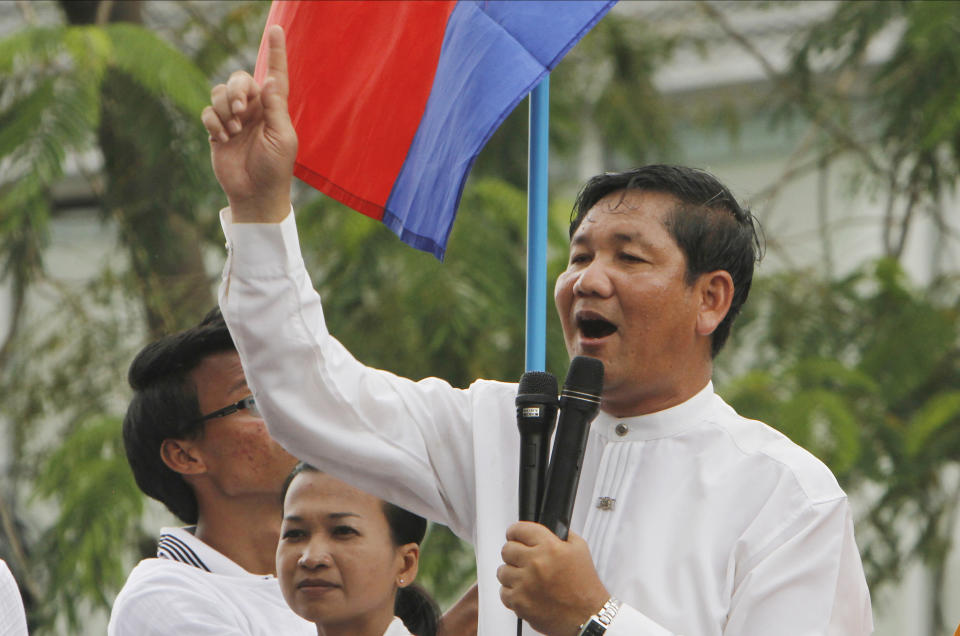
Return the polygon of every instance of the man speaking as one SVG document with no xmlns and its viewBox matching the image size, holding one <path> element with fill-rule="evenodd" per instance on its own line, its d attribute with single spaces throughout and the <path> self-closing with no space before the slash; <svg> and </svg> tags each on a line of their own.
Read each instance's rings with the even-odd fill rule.
<svg viewBox="0 0 960 636">
<path fill-rule="evenodd" d="M 872 632 L 870 605 L 847 499 L 827 467 L 767 425 L 740 417 L 713 392 L 712 363 L 749 291 L 757 249 L 753 218 L 718 181 L 704 172 L 675 166 L 655 166 L 592 178 L 579 197 L 572 222 L 569 264 L 556 282 L 555 299 L 569 353 L 599 359 L 605 367 L 601 411 L 591 428 L 568 539 L 564 542 L 542 525 L 517 521 L 515 385 L 480 379 L 463 391 L 433 377 L 415 382 L 360 364 L 327 332 L 320 301 L 303 266 L 289 195 L 297 141 L 287 110 L 287 75 L 282 29 L 269 29 L 269 65 L 263 86 L 241 71 L 216 88 L 202 119 L 210 134 L 213 169 L 230 202 L 221 216 L 229 247 L 219 299 L 252 388 L 273 436 L 294 454 L 371 493 L 447 525 L 477 548 L 481 636 L 513 634 L 516 614 L 538 632 L 550 635 L 662 636 L 667 634 L 744 636 L 859 635 Z"/>
</svg>

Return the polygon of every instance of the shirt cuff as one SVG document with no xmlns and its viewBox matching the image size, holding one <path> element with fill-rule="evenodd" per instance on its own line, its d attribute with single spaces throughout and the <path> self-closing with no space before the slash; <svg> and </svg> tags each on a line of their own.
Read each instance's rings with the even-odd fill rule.
<svg viewBox="0 0 960 636">
<path fill-rule="evenodd" d="M 605 636 L 677 636 L 672 632 L 658 624 L 634 608 L 626 604 L 622 604 L 617 614 L 605 632 Z"/>
<path fill-rule="evenodd" d="M 248 278 L 272 278 L 284 276 L 286 272 L 304 267 L 293 210 L 279 223 L 233 223 L 231 208 L 227 207 L 220 210 L 220 221 L 226 239 L 227 259 L 224 270 L 224 279 L 230 275 Z"/>
</svg>

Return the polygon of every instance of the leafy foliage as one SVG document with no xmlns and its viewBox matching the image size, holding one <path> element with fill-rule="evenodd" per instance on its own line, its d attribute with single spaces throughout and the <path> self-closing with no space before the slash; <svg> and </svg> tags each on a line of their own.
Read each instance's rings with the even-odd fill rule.
<svg viewBox="0 0 960 636">
<path fill-rule="evenodd" d="M 143 495 L 134 487 L 120 444 L 117 412 L 122 412 L 124 371 L 143 338 L 144 324 L 155 333 L 171 331 L 195 320 L 213 304 L 211 277 L 205 271 L 201 248 L 214 237 L 211 224 L 198 223 L 194 214 L 218 192 L 210 172 L 199 113 L 208 98 L 209 80 L 189 57 L 142 25 L 128 23 L 80 24 L 22 28 L 0 42 L 0 279 L 11 282 L 10 326 L 0 349 L 0 378 L 7 396 L 0 408 L 9 461 L 0 508 L 4 520 L 0 554 L 8 560 L 24 590 L 33 633 L 76 632 L 91 615 L 105 610 L 124 579 L 132 556 L 141 554 Z M 50 193 L 76 158 L 88 175 L 105 230 L 103 243 L 118 235 L 120 248 L 66 272 L 61 264 L 50 264 L 51 222 L 56 214 Z M 29 529 L 34 523 L 45 523 L 39 533 Z M 115 7 L 128 14 L 133 3 Z M 32 485 L 37 496 L 22 497 Z"/>
<path fill-rule="evenodd" d="M 432 596 L 443 609 L 449 608 L 468 588 L 471 582 L 476 580 L 476 562 L 472 548 L 458 538 L 446 527 L 438 524 L 431 524 L 428 534 L 422 545 L 417 582 L 430 592 Z"/>
<path fill-rule="evenodd" d="M 904 249 L 906 238 L 916 216 L 927 213 L 940 227 L 945 227 L 941 197 L 954 191 L 960 175 L 960 99 L 953 88 L 960 79 L 960 5 L 950 2 L 886 1 L 838 2 L 834 13 L 799 39 L 790 75 L 785 78 L 791 89 L 781 92 L 781 110 L 800 111 L 819 124 L 826 133 L 822 155 L 837 158 L 837 152 L 856 155 L 861 162 L 862 183 L 885 191 L 887 214 L 884 244 L 888 256 L 898 257 Z M 870 54 L 870 48 L 886 37 L 896 37 L 891 57 L 878 64 Z M 856 76 L 859 81 L 840 81 L 826 87 L 817 87 L 814 78 L 825 75 L 840 78 Z"/>
<path fill-rule="evenodd" d="M 18 510 L 24 526 L 19 534 L 8 534 L 0 545 L 10 546 L 12 553 L 4 551 L 26 594 L 32 633 L 76 631 L 90 612 L 105 605 L 126 577 L 125 564 L 132 553 L 139 553 L 140 533 L 136 527 L 143 508 L 143 496 L 133 484 L 121 445 L 118 422 L 115 407 L 130 357 L 131 337 L 142 319 L 128 301 L 118 296 L 112 271 L 106 267 L 99 276 L 82 285 L 61 287 L 57 280 L 47 277 L 33 285 L 34 302 L 41 306 L 30 316 L 29 327 L 10 348 L 0 372 L 6 396 L 0 407 L 11 462 L 4 477 L 9 484 L 29 485 L 34 495 L 25 499 L 34 515 Z M 11 546 L 22 542 L 27 564 L 21 563 Z M 53 301 L 63 304 L 59 311 L 50 306 Z"/>
<path fill-rule="evenodd" d="M 39 474 L 35 487 L 39 496 L 56 500 L 60 508 L 58 519 L 44 534 L 37 545 L 36 550 L 56 555 L 46 587 L 48 597 L 40 611 L 49 615 L 62 607 L 67 624 L 74 630 L 81 627 L 77 599 L 89 598 L 92 604 L 110 605 L 113 585 L 126 579 L 125 560 L 137 556 L 130 543 L 130 520 L 139 518 L 143 511 L 144 499 L 127 466 L 120 434 L 119 419 L 95 417 L 82 423 L 46 461 L 47 465 Z"/>
</svg>

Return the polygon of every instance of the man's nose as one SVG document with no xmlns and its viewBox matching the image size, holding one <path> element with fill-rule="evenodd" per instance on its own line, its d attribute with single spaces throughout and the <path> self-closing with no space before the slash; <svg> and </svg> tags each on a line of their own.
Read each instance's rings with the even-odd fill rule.
<svg viewBox="0 0 960 636">
<path fill-rule="evenodd" d="M 594 258 L 590 263 L 580 270 L 574 283 L 573 290 L 576 295 L 584 296 L 595 295 L 606 297 L 612 293 L 612 284 L 609 276 L 608 265 L 602 258 Z"/>
</svg>

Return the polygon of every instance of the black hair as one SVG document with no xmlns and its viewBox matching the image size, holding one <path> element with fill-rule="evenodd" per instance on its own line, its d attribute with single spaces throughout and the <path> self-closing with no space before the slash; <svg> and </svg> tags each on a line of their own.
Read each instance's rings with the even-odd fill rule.
<svg viewBox="0 0 960 636">
<path fill-rule="evenodd" d="M 204 424 L 198 420 L 201 416 L 195 385 L 190 374 L 208 355 L 236 349 L 218 307 L 208 313 L 200 324 L 175 334 L 163 337 L 147 345 L 132 361 L 128 374 L 128 381 L 134 393 L 123 421 L 123 438 L 126 455 L 137 484 L 145 494 L 163 503 L 175 515 L 185 523 L 196 524 L 198 519 L 198 505 L 194 492 L 181 475 L 166 465 L 161 457 L 161 447 L 165 439 L 194 439 L 202 435 Z"/>
<path fill-rule="evenodd" d="M 416 584 L 411 584 L 397 589 L 393 614 L 402 620 L 408 631 L 417 636 L 436 636 L 439 628 L 440 611 L 435 601 L 422 587 Z M 424 518 L 388 502 L 381 500 L 382 508 L 389 527 L 392 543 L 397 547 L 411 543 L 421 544 L 426 534 L 427 522 Z M 302 472 L 323 472 L 306 462 L 299 462 L 287 477 L 281 491 L 281 502 L 283 502 L 294 478 Z"/>
<path fill-rule="evenodd" d="M 703 170 L 673 165 L 651 165 L 620 173 L 607 173 L 590 178 L 579 193 L 572 212 L 569 233 L 571 239 L 589 210 L 598 202 L 609 194 L 634 190 L 666 193 L 676 198 L 679 205 L 666 217 L 666 227 L 684 254 L 686 261 L 686 283 L 691 286 L 701 274 L 718 270 L 726 270 L 733 280 L 734 292 L 729 311 L 712 335 L 711 355 L 715 357 L 728 339 L 732 324 L 746 300 L 752 283 L 754 264 L 760 259 L 762 251 L 762 236 L 759 223 L 749 210 L 741 206 L 731 192 L 711 174 Z"/>
</svg>

